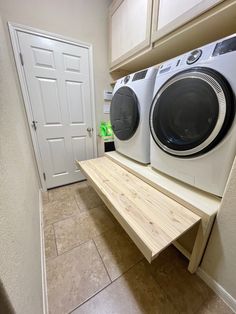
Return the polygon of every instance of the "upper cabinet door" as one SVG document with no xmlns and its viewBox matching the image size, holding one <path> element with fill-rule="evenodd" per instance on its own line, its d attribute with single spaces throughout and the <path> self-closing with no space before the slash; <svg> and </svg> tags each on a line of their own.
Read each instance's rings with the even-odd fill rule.
<svg viewBox="0 0 236 314">
<path fill-rule="evenodd" d="M 223 0 L 180 0 L 176 1 L 170 0 L 154 0 L 153 14 L 152 37 L 152 42 L 154 42 L 160 38 L 173 31 L 184 24 L 195 18 L 219 3 Z"/>
<path fill-rule="evenodd" d="M 146 48 L 150 45 L 151 27 L 152 4 L 152 0 L 117 0 L 112 3 L 109 11 L 109 15 L 110 43 L 109 47 L 110 59 L 110 66 L 111 68 Z"/>
</svg>

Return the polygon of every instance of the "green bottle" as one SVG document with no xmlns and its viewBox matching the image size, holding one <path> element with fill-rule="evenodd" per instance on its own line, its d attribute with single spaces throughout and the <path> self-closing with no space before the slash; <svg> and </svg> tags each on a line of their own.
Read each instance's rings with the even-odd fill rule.
<svg viewBox="0 0 236 314">
<path fill-rule="evenodd" d="M 109 136 L 113 137 L 113 133 L 112 126 L 110 121 L 108 121 L 106 125 L 106 135 Z"/>
<path fill-rule="evenodd" d="M 101 137 L 105 137 L 107 132 L 106 123 L 107 122 L 101 121 L 99 130 L 101 131 L 99 133 Z"/>
</svg>

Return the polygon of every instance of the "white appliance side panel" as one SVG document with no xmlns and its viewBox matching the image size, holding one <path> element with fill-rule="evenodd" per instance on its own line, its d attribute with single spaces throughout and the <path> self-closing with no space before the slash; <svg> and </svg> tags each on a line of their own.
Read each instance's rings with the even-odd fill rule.
<svg viewBox="0 0 236 314">
<path fill-rule="evenodd" d="M 236 129 L 234 124 L 234 128 L 229 136 L 211 151 L 201 156 L 189 158 L 180 158 L 169 155 L 160 149 L 156 144 L 152 138 L 151 141 L 151 147 L 150 151 L 151 159 L 151 165 L 156 169 L 182 181 L 203 190 L 222 197 L 225 186 L 236 152 L 236 143 L 234 139 L 236 138 Z"/>
</svg>

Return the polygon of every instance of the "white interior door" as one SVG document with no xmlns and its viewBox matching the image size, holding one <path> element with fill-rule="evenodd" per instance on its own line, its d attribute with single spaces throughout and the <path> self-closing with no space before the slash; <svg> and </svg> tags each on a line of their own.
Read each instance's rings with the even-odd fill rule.
<svg viewBox="0 0 236 314">
<path fill-rule="evenodd" d="M 89 52 L 88 48 L 68 43 L 62 41 L 20 31 L 17 32 L 18 39 L 23 61 L 23 67 L 30 100 L 34 123 L 46 181 L 47 188 L 50 188 L 70 183 L 84 179 L 83 175 L 77 168 L 75 164 L 75 160 L 86 160 L 94 157 L 94 146 L 92 122 L 92 109 L 91 96 L 90 75 Z"/>
</svg>

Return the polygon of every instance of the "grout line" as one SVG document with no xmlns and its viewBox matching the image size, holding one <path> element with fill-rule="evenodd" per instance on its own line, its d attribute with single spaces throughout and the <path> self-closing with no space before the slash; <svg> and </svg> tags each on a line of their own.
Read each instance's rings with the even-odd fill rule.
<svg viewBox="0 0 236 314">
<path fill-rule="evenodd" d="M 45 228 L 51 225 L 57 224 L 58 223 L 62 221 L 64 221 L 72 217 L 76 216 L 76 213 L 74 213 L 68 216 L 69 217 L 62 218 L 59 220 L 54 221 L 45 225 Z"/>
<path fill-rule="evenodd" d="M 93 207 L 89 208 L 80 208 L 79 204 L 75 196 L 74 196 L 76 204 L 80 212 L 80 213 L 84 213 L 84 212 L 92 210 L 96 208 L 98 208 L 102 206 L 105 206 L 107 209 L 107 207 L 103 201 L 102 200 L 101 204 L 99 204 Z"/>
<path fill-rule="evenodd" d="M 79 247 L 84 244 L 93 240 L 94 239 L 90 239 L 86 240 L 78 244 L 77 244 L 69 249 L 60 254 L 58 254 L 58 258 L 60 256 L 64 256 L 63 255 L 68 253 L 75 249 L 75 248 Z"/>
<path fill-rule="evenodd" d="M 93 239 L 96 238 L 100 236 L 109 231 L 110 231 L 116 227 L 114 226 L 112 227 L 111 227 L 97 235 L 92 238 L 86 240 L 80 243 L 75 244 L 73 247 L 71 247 L 67 250 L 60 254 L 58 252 L 58 256 L 50 258 L 52 259 L 55 258 L 59 256 L 61 256 L 67 253 L 80 246 L 83 244 L 87 243 L 87 242 L 95 240 Z"/>
<path fill-rule="evenodd" d="M 65 254 L 71 251 L 77 247 L 78 247 L 83 244 L 92 240 L 97 237 L 98 237 L 111 230 L 117 227 L 116 226 L 116 225 L 113 226 L 108 228 L 95 236 L 80 243 L 76 243 L 73 247 L 71 247 L 67 250 L 60 254 L 58 252 L 57 241 L 56 243 L 57 255 L 58 256 L 54 257 L 49 258 L 52 259 Z M 51 225 L 52 225 L 54 232 L 54 236 L 56 241 L 55 227 L 55 223 L 56 224 L 67 219 L 75 217 L 77 214 L 75 213 L 68 217 L 52 223 L 45 226 L 45 228 Z"/>
<path fill-rule="evenodd" d="M 93 238 L 92 240 L 98 253 L 98 255 L 99 255 L 103 265 L 105 269 L 107 274 L 111 284 L 112 280 L 109 273 L 107 268 L 100 253 L 98 248 Z"/>
<path fill-rule="evenodd" d="M 70 218 L 73 217 L 78 216 L 76 215 L 81 214 L 80 210 L 79 212 L 71 213 L 73 214 L 66 216 L 68 217 L 62 218 L 61 218 L 58 220 L 52 222 L 45 225 L 45 227 L 56 224 L 62 221 L 66 221 L 65 220 Z"/>
<path fill-rule="evenodd" d="M 67 313 L 69 314 L 73 314 L 74 311 L 79 308 L 91 299 L 104 290 L 112 284 L 112 282 L 110 282 L 110 283 L 106 285 L 102 288 L 89 297 L 84 301 L 81 303 L 76 307 L 72 310 Z"/>
<path fill-rule="evenodd" d="M 54 239 L 56 250 L 57 256 L 55 257 L 59 256 L 58 252 L 58 248 L 57 243 L 55 230 L 54 225 L 53 223 L 52 226 L 54 234 Z"/>
<path fill-rule="evenodd" d="M 74 191 L 73 196 L 74 200 L 79 211 L 80 212 L 81 212 L 81 208 L 80 208 L 76 198 L 75 192 Z"/>
<path fill-rule="evenodd" d="M 128 272 L 134 267 L 138 264 L 142 262 L 142 261 L 146 259 L 143 257 L 141 259 L 136 262 L 125 271 L 112 281 L 113 282 L 114 282 L 123 276 Z"/>
<path fill-rule="evenodd" d="M 107 288 L 120 278 L 123 276 L 135 266 L 140 263 L 141 263 L 141 262 L 144 258 L 143 259 L 139 261 L 133 265 L 122 274 L 112 281 L 107 285 L 95 293 L 91 296 L 89 297 L 75 308 L 71 311 L 67 313 L 69 314 L 73 314 L 73 310 L 74 311 L 79 308 L 93 298 Z"/>
</svg>

